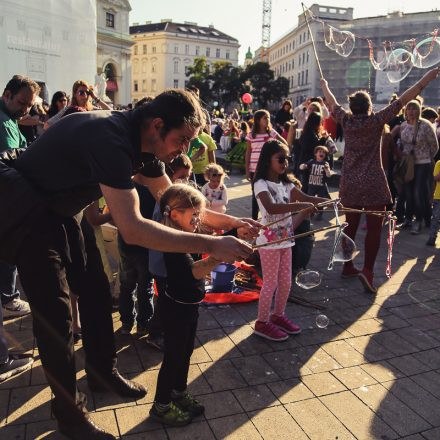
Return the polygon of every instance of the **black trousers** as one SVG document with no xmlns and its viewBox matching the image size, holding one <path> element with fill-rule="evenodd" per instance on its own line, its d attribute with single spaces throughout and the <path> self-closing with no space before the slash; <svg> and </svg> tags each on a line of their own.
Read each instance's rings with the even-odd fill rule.
<svg viewBox="0 0 440 440">
<path fill-rule="evenodd" d="M 21 281 L 30 303 L 33 320 L 34 333 L 45 373 L 54 396 L 52 407 L 55 416 L 60 420 L 72 422 L 81 417 L 85 403 L 76 386 L 76 375 L 69 288 L 79 297 L 79 310 L 81 318 L 84 350 L 86 357 L 86 371 L 89 378 L 96 379 L 109 377 L 116 366 L 116 351 L 113 332 L 111 296 L 110 288 L 96 243 L 93 230 L 84 219 L 81 229 L 77 218 L 63 218 L 51 213 L 46 213 L 42 218 L 35 220 L 33 230 L 24 243 L 17 256 L 17 265 Z"/>
<path fill-rule="evenodd" d="M 164 355 L 158 378 L 157 388 L 155 397 L 155 401 L 162 404 L 168 404 L 171 400 L 171 394 L 172 390 L 183 391 L 187 389 L 187 382 L 190 360 L 194 347 L 198 317 L 198 304 L 191 305 L 181 304 L 176 302 L 164 295 L 159 295 L 158 303 L 160 311 L 160 316 L 164 333 Z"/>
</svg>

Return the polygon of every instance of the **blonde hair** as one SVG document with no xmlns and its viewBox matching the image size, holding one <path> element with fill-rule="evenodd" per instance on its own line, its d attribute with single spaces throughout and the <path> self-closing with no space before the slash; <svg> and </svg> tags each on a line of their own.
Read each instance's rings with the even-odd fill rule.
<svg viewBox="0 0 440 440">
<path fill-rule="evenodd" d="M 407 116 L 407 112 L 408 108 L 412 108 L 416 110 L 417 110 L 418 114 L 417 119 L 420 119 L 421 117 L 421 107 L 420 102 L 416 99 L 415 99 L 408 102 L 405 108 L 405 119 Z"/>
<path fill-rule="evenodd" d="M 71 106 L 79 106 L 79 105 L 76 98 L 76 94 L 79 88 L 82 87 L 86 87 L 89 91 L 90 87 L 86 81 L 82 80 L 78 80 L 76 81 L 75 81 L 72 87 L 72 93 Z M 93 106 L 88 96 L 88 99 L 86 105 L 86 110 L 89 111 L 93 110 Z"/>
<path fill-rule="evenodd" d="M 221 183 L 223 183 L 225 176 L 227 176 L 225 171 L 222 166 L 219 165 L 215 163 L 212 163 L 207 166 L 206 167 L 204 173 L 204 178 L 209 181 L 213 174 L 217 174 L 222 175 Z"/>
<path fill-rule="evenodd" d="M 177 229 L 179 227 L 171 221 L 170 214 L 172 210 L 179 210 L 183 211 L 187 209 L 196 209 L 194 208 L 203 209 L 205 206 L 205 199 L 201 192 L 187 184 L 177 183 L 168 187 L 162 195 L 160 201 L 160 210 L 163 216 L 162 223 L 166 225 Z"/>
</svg>

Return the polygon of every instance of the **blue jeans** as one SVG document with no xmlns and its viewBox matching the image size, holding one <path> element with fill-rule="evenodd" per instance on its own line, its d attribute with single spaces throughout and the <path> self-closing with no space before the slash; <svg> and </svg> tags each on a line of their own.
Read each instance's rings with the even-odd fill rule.
<svg viewBox="0 0 440 440">
<path fill-rule="evenodd" d="M 438 231 L 439 231 L 440 227 L 440 199 L 434 199 L 433 203 L 432 216 L 430 230 L 430 239 L 436 240 Z"/>
<path fill-rule="evenodd" d="M 1 303 L 4 305 L 17 298 L 20 296 L 20 292 L 16 289 L 17 267 L 13 266 L 6 263 L 0 262 L 0 289 Z"/>
<path fill-rule="evenodd" d="M 8 361 L 8 348 L 7 341 L 4 334 L 3 320 L 2 311 L 2 307 L 0 307 L 0 364 L 2 364 Z"/>
<path fill-rule="evenodd" d="M 137 325 L 148 328 L 148 325 L 153 316 L 154 310 L 154 295 L 153 278 L 148 270 L 148 249 L 139 250 L 132 252 L 125 246 L 121 244 L 118 237 L 119 250 L 120 254 L 120 284 L 119 311 L 122 323 L 129 326 L 133 326 L 136 320 Z M 136 298 L 137 297 L 138 308 L 136 312 Z"/>
</svg>

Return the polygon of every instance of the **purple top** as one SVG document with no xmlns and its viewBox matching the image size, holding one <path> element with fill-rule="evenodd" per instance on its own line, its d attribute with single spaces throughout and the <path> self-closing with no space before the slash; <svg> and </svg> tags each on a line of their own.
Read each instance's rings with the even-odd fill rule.
<svg viewBox="0 0 440 440">
<path fill-rule="evenodd" d="M 352 115 L 340 106 L 335 106 L 331 115 L 342 125 L 345 139 L 345 146 L 339 193 L 342 204 L 346 206 L 353 206 L 364 207 L 380 205 L 385 205 L 391 203 L 391 196 L 381 159 L 381 138 L 384 126 L 388 122 L 402 109 L 401 101 L 397 100 L 378 112 L 367 115 Z"/>
</svg>

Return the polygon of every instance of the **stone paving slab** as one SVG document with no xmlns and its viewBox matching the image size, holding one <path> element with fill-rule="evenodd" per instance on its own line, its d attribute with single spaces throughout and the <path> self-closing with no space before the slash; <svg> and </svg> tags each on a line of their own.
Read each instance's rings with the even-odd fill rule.
<svg viewBox="0 0 440 440">
<path fill-rule="evenodd" d="M 306 292 L 293 284 L 292 291 L 298 296 L 323 305 L 331 324 L 325 329 L 317 328 L 315 321 L 318 313 L 315 309 L 288 303 L 286 314 L 302 326 L 304 332 L 281 343 L 264 340 L 252 334 L 257 312 L 257 303 L 235 304 L 225 308 L 201 306 L 196 345 L 189 372 L 189 389 L 206 407 L 206 414 L 184 428 L 166 428 L 148 419 L 162 357 L 160 353 L 148 347 L 142 338 L 121 335 L 118 313 L 113 316 L 121 372 L 150 388 L 147 397 L 136 401 L 89 391 L 84 376 L 84 358 L 81 344 L 76 345 L 79 388 L 86 393 L 93 419 L 119 438 L 130 440 L 190 440 L 314 439 L 318 440 L 375 439 L 440 440 L 440 240 L 435 248 L 426 248 L 427 229 L 418 237 L 405 232 L 399 233 L 396 238 L 393 261 L 394 276 L 389 280 L 384 276 L 386 250 L 383 243 L 376 263 L 377 281 L 382 283 L 376 296 L 366 294 L 358 280 L 340 280 L 340 266 L 329 272 L 327 268 L 333 234 L 317 234 L 310 267 L 324 273 L 322 285 Z M 51 396 L 34 341 L 30 316 L 4 322 L 11 348 L 34 355 L 35 362 L 30 370 L 0 384 L 0 439 L 62 439 L 56 431 L 56 422 L 51 416 L 49 401 Z M 250 185 L 238 174 L 229 179 L 230 213 L 247 217 L 250 212 Z M 361 253 L 354 262 L 361 266 L 365 231 L 360 230 L 357 239 Z M 328 215 L 325 220 L 313 226 L 324 226 L 332 218 Z"/>
</svg>

